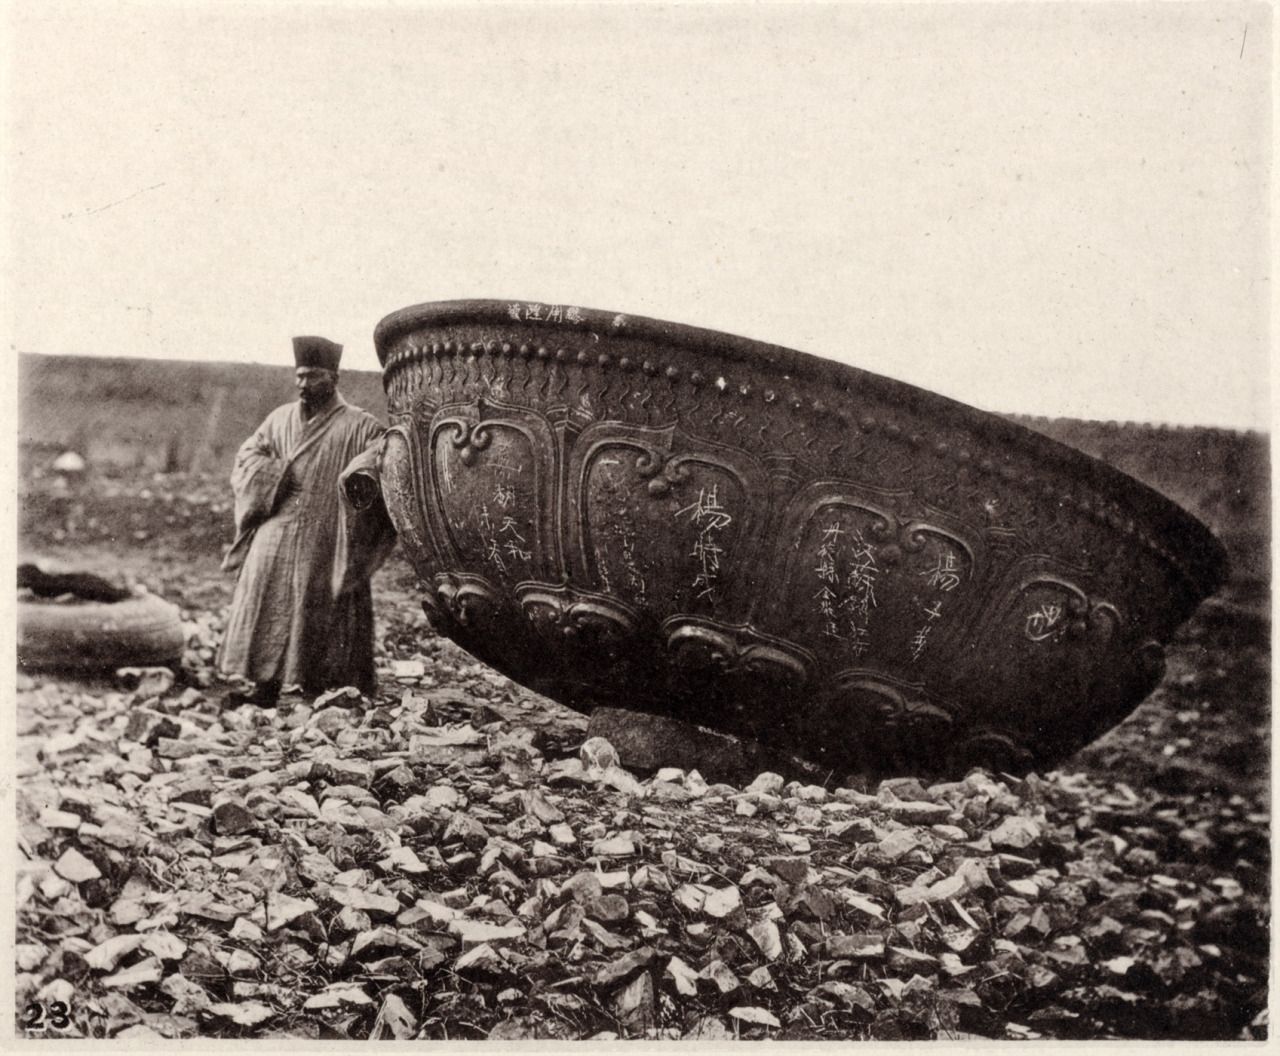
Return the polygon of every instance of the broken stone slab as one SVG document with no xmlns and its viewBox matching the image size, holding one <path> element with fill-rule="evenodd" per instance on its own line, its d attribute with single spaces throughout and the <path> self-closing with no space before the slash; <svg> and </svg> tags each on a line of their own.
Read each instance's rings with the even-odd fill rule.
<svg viewBox="0 0 1280 1056">
<path fill-rule="evenodd" d="M 616 708 L 600 707 L 592 712 L 588 728 L 589 737 L 607 740 L 615 750 L 621 765 L 645 773 L 668 769 L 697 770 L 716 776 L 740 776 L 748 766 L 747 753 L 737 738 L 670 718 Z"/>
<path fill-rule="evenodd" d="M 739 738 L 669 717 L 602 706 L 591 713 L 587 734 L 608 739 L 618 753 L 621 765 L 645 774 L 666 770 L 700 771 L 715 780 L 738 783 L 763 770 L 779 770 L 791 776 L 812 781 L 822 780 L 826 775 L 821 768 L 802 759 L 755 741 Z"/>
</svg>

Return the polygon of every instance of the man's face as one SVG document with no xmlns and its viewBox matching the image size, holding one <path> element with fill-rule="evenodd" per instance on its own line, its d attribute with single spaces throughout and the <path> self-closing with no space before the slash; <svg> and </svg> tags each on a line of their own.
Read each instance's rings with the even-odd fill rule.
<svg viewBox="0 0 1280 1056">
<path fill-rule="evenodd" d="M 336 391 L 337 372 L 315 367 L 300 367 L 295 370 L 295 381 L 301 401 L 307 408 L 315 408 L 324 406 Z"/>
</svg>

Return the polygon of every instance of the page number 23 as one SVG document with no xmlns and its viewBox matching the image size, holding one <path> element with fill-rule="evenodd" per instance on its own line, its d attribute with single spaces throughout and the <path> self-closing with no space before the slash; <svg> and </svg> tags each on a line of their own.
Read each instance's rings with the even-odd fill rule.
<svg viewBox="0 0 1280 1056">
<path fill-rule="evenodd" d="M 44 1031 L 50 1027 L 60 1031 L 70 1025 L 69 1006 L 62 1001 L 53 1001 L 46 1005 L 41 1002 L 31 1002 L 26 1005 L 22 1018 L 23 1026 L 29 1031 Z"/>
</svg>

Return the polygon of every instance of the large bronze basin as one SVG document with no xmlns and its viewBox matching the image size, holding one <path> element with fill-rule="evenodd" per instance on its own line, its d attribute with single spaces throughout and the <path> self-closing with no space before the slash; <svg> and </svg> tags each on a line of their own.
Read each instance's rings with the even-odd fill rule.
<svg viewBox="0 0 1280 1056">
<path fill-rule="evenodd" d="M 1205 527 L 1167 499 L 1107 465 L 995 416 L 902 383 L 805 354 L 728 335 L 612 312 L 526 302 L 460 301 L 414 306 L 382 319 L 375 336 L 393 425 L 380 467 L 385 500 L 408 557 L 425 585 L 425 607 L 437 630 L 520 683 L 583 711 L 605 704 L 667 715 L 752 738 L 843 772 L 947 774 L 978 764 L 1009 771 L 1045 768 L 1127 716 L 1161 679 L 1164 643 L 1226 574 L 1223 550 Z"/>
</svg>

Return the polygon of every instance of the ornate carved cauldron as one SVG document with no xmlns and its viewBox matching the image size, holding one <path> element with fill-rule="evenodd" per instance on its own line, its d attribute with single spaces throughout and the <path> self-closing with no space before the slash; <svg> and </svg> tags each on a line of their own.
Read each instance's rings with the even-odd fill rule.
<svg viewBox="0 0 1280 1056">
<path fill-rule="evenodd" d="M 385 317 L 375 335 L 393 425 L 380 467 L 385 501 L 409 558 L 426 588 L 424 606 L 436 629 L 513 679 L 582 711 L 603 703 L 667 715 L 752 738 L 842 772 L 947 774 L 980 764 L 1009 771 L 1043 768 L 1077 749 L 1126 716 L 1160 680 L 1164 642 L 1226 575 L 1223 550 L 1204 526 L 1162 496 L 1108 466 L 1000 418 L 905 384 L 809 355 L 724 334 L 611 312 L 525 302 L 461 301 L 414 306 Z"/>
</svg>

